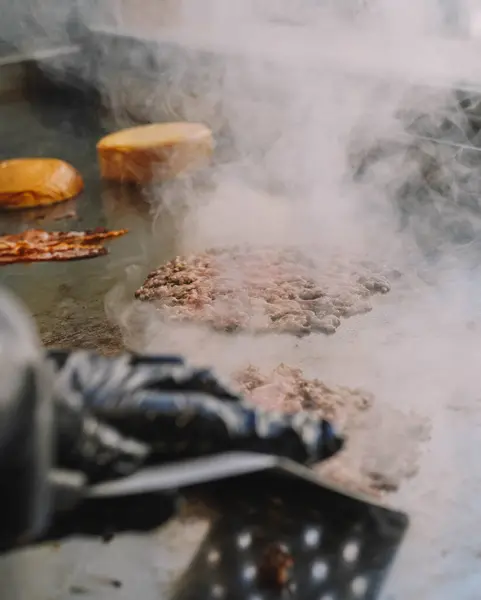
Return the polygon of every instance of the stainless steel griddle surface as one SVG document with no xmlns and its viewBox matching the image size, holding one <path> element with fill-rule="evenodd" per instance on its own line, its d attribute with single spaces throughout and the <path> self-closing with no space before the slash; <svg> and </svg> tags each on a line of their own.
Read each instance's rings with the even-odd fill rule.
<svg viewBox="0 0 481 600">
<path fill-rule="evenodd" d="M 412 361 L 399 362 L 399 355 L 409 357 L 413 351 L 413 332 L 409 322 L 396 320 L 398 306 L 385 306 L 382 319 L 398 323 L 393 333 L 376 330 L 368 317 L 357 329 L 344 328 L 323 355 L 326 368 L 345 382 L 346 371 L 342 357 L 351 356 L 351 376 L 366 382 L 366 386 L 381 395 L 389 390 L 385 400 L 394 407 L 418 410 L 420 405 L 432 416 L 432 439 L 424 457 L 421 473 L 401 494 L 400 503 L 409 514 L 412 523 L 386 588 L 385 600 L 412 597 L 433 599 L 457 597 L 476 600 L 479 596 L 479 541 L 476 535 L 480 481 L 477 464 L 480 434 L 479 393 L 459 378 L 462 372 L 453 368 L 438 376 L 439 368 L 453 353 L 466 371 L 478 370 L 479 327 L 473 334 L 472 347 L 462 342 L 466 339 L 456 321 L 443 325 L 456 330 L 448 337 L 444 336 L 435 352 L 424 342 L 423 329 L 415 338 L 423 372 L 411 376 Z M 97 109 L 27 101 L 0 105 L 0 158 L 55 155 L 70 162 L 81 171 L 87 187 L 75 202 L 78 218 L 41 222 L 40 226 L 56 229 L 129 226 L 132 233 L 111 245 L 108 257 L 81 262 L 9 266 L 0 269 L 0 281 L 16 291 L 35 314 L 44 342 L 52 346 L 97 348 L 106 352 L 115 352 L 121 345 L 120 335 L 105 319 L 104 298 L 116 283 L 125 279 L 125 269 L 134 263 L 147 266 L 175 251 L 172 238 L 156 235 L 159 245 L 149 244 L 152 223 L 137 193 L 104 188 L 98 176 L 94 143 L 110 127 L 96 119 Z M 129 600 L 141 594 L 143 600 L 167 598 L 173 579 L 196 556 L 209 525 L 200 518 L 172 521 L 156 535 L 141 539 L 136 536 L 122 536 L 109 545 L 77 540 L 62 544 L 61 548 L 50 545 L 0 563 L 0 578 L 5 584 L 9 600 L 68 600 L 87 592 L 98 600 Z M 0 218 L 2 231 L 11 232 L 38 224 L 35 219 L 25 220 L 21 216 Z M 364 350 L 373 341 L 383 352 L 372 356 Z M 403 377 L 409 384 L 395 389 L 389 384 Z M 309 360 L 318 361 L 320 356 L 314 355 Z"/>
<path fill-rule="evenodd" d="M 109 256 L 83 261 L 8 266 L 0 269 L 0 284 L 8 286 L 20 296 L 35 316 L 43 341 L 47 346 L 70 348 L 94 348 L 104 353 L 114 353 L 122 347 L 121 334 L 106 320 L 105 296 L 117 283 L 125 281 L 126 268 L 134 264 L 148 267 L 175 251 L 170 233 L 173 229 L 171 219 L 162 219 L 165 235 L 156 228 L 156 244 L 151 244 L 152 221 L 145 194 L 138 190 L 117 188 L 103 184 L 100 179 L 96 159 L 96 141 L 110 130 L 108 121 L 100 122 L 98 107 L 69 99 L 59 102 L 54 96 L 45 100 L 5 102 L 0 104 L 0 159 L 33 156 L 56 157 L 66 160 L 79 170 L 85 180 L 85 190 L 75 201 L 59 205 L 43 213 L 0 214 L 0 232 L 13 233 L 33 226 L 53 230 L 72 230 L 104 226 L 110 228 L 129 227 L 129 235 L 111 244 Z M 195 517 L 184 521 L 175 520 L 154 536 L 120 536 L 107 546 L 98 541 L 74 540 L 59 544 L 50 544 L 0 560 L 0 578 L 10 600 L 33 600 L 74 599 L 86 594 L 97 599 L 131 600 L 141 590 L 143 600 L 152 600 L 165 597 L 174 577 L 185 568 L 205 535 L 208 525 L 203 519 Z M 63 211 L 76 215 L 62 217 Z"/>
<path fill-rule="evenodd" d="M 0 232 L 12 233 L 31 227 L 38 227 L 53 230 L 82 230 L 99 226 L 111 228 L 128 227 L 129 235 L 109 245 L 109 256 L 82 261 L 5 266 L 0 271 L 0 283 L 14 290 L 25 302 L 36 318 L 44 344 L 49 346 L 95 348 L 107 353 L 117 351 L 121 346 L 119 332 L 106 321 L 104 304 L 105 294 L 119 281 L 125 278 L 125 270 L 133 261 L 137 264 L 148 263 L 151 222 L 145 196 L 138 190 L 117 189 L 101 183 L 96 160 L 96 143 L 109 129 L 108 124 L 100 122 L 98 109 L 94 106 L 69 100 L 60 102 L 54 97 L 35 102 L 21 101 L 0 104 L 0 159 L 38 156 L 55 157 L 68 161 L 79 170 L 85 180 L 85 191 L 76 199 L 39 212 L 24 212 L 13 214 L 0 213 Z M 156 259 L 169 252 L 169 236 L 163 236 L 161 245 L 156 245 Z"/>
</svg>

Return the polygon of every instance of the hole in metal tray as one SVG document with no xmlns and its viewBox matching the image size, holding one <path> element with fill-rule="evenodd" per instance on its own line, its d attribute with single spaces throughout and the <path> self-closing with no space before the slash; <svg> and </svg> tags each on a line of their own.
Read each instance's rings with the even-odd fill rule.
<svg viewBox="0 0 481 600">
<path fill-rule="evenodd" d="M 264 479 L 256 476 L 243 477 L 215 487 L 214 493 L 210 492 L 207 501 L 219 511 L 206 537 L 196 553 L 189 567 L 174 587 L 171 600 L 223 599 L 234 600 L 272 600 L 276 599 L 329 600 L 373 600 L 379 597 L 380 589 L 407 526 L 407 520 L 404 515 L 348 497 L 327 489 L 319 488 L 314 492 L 301 484 L 269 478 L 268 491 Z M 260 576 L 267 547 L 279 547 L 293 562 L 287 584 L 278 587 L 266 586 Z"/>
</svg>

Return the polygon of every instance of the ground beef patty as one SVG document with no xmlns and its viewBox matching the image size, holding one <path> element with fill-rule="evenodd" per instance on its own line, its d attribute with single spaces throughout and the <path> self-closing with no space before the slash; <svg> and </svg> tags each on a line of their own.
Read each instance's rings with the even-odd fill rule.
<svg viewBox="0 0 481 600">
<path fill-rule="evenodd" d="M 269 373 L 263 374 L 258 368 L 251 365 L 244 369 L 234 374 L 233 379 L 245 395 L 257 405 L 267 410 L 279 410 L 285 412 L 297 412 L 303 410 L 313 411 L 342 429 L 348 427 L 349 421 L 357 412 L 366 410 L 371 406 L 373 398 L 366 392 L 341 386 L 329 386 L 318 379 L 307 379 L 300 368 L 293 367 L 281 364 Z"/>
<path fill-rule="evenodd" d="M 233 374 L 233 381 L 245 396 L 256 405 L 271 410 L 279 410 L 285 412 L 292 412 L 302 410 L 309 410 L 329 420 L 348 436 L 348 442 L 345 450 L 335 457 L 315 468 L 327 481 L 353 492 L 377 496 L 383 491 L 392 491 L 395 487 L 390 488 L 377 474 L 367 472 L 360 468 L 356 449 L 349 444 L 349 434 L 358 426 L 360 419 L 371 408 L 374 397 L 365 391 L 339 386 L 329 386 L 318 379 L 307 379 L 301 369 L 282 364 L 269 373 L 263 373 L 256 367 L 250 366 Z"/>
<path fill-rule="evenodd" d="M 406 414 L 383 403 L 375 402 L 372 395 L 362 390 L 339 386 L 327 385 L 318 379 L 308 379 L 299 368 L 282 364 L 270 372 L 263 373 L 255 367 L 249 366 L 235 373 L 233 377 L 234 382 L 251 402 L 267 409 L 285 411 L 309 410 L 331 421 L 347 436 L 346 446 L 338 455 L 314 467 L 324 480 L 348 491 L 380 497 L 383 492 L 396 491 L 402 481 L 415 475 L 417 471 L 421 444 L 429 438 L 430 427 L 426 419 L 414 414 Z"/>
<path fill-rule="evenodd" d="M 206 323 L 217 330 L 291 333 L 300 336 L 315 332 L 333 334 L 340 325 L 340 319 L 371 311 L 370 296 L 387 293 L 391 286 L 384 276 L 361 264 L 348 266 L 340 260 L 332 259 L 327 260 L 292 249 L 256 249 L 234 248 L 208 251 L 202 254 L 176 258 L 152 272 L 135 294 L 139 300 L 154 301 L 172 317 L 181 320 L 193 320 Z"/>
</svg>

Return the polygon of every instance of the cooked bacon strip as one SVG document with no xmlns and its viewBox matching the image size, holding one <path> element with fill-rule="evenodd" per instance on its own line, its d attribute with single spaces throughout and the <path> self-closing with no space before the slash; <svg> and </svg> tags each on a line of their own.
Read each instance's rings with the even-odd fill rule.
<svg viewBox="0 0 481 600">
<path fill-rule="evenodd" d="M 107 249 L 102 246 L 100 242 L 105 241 L 124 235 L 128 230 L 109 231 L 103 228 L 82 232 L 52 232 L 36 229 L 28 230 L 19 234 L 5 235 L 0 237 L 0 265 L 32 262 L 78 260 L 100 256 L 107 254 Z"/>
<path fill-rule="evenodd" d="M 92 245 L 83 247 L 73 246 L 59 250 L 39 250 L 35 252 L 22 254 L 5 254 L 0 251 L 0 265 L 14 264 L 19 263 L 42 262 L 48 261 L 52 262 L 87 259 L 105 255 L 109 252 L 102 246 L 96 246 Z"/>
<path fill-rule="evenodd" d="M 95 244 L 101 241 L 115 238 L 126 234 L 128 230 L 124 229 L 115 231 L 109 231 L 104 228 L 98 228 L 93 230 L 88 230 L 84 232 L 73 231 L 71 232 L 50 232 L 39 229 L 31 229 L 18 234 L 5 235 L 0 238 L 0 249 L 5 244 L 24 244 L 28 245 L 35 244 L 47 244 L 49 245 L 64 242 L 70 242 L 84 244 Z"/>
</svg>

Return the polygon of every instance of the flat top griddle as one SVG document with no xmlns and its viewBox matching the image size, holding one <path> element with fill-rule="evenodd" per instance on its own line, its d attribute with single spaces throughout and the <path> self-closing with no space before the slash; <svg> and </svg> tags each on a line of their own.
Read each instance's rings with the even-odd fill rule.
<svg viewBox="0 0 481 600">
<path fill-rule="evenodd" d="M 125 269 L 134 262 L 145 265 L 145 269 L 174 252 L 172 238 L 167 235 L 152 249 L 150 245 L 151 221 L 145 197 L 136 189 L 118 189 L 104 185 L 100 179 L 96 159 L 96 142 L 110 130 L 107 117 L 102 122 L 96 98 L 85 97 L 76 90 L 72 94 L 49 84 L 43 91 L 41 74 L 34 73 L 34 90 L 0 96 L 0 160 L 28 156 L 58 157 L 69 162 L 79 170 L 85 182 L 85 190 L 78 198 L 45 211 L 32 211 L 15 214 L 0 213 L 0 233 L 14 233 L 33 226 L 53 230 L 80 230 L 102 226 L 110 228 L 129 227 L 129 235 L 109 247 L 109 255 L 96 259 L 63 263 L 39 263 L 32 265 L 13 265 L 0 270 L 0 284 L 10 288 L 23 300 L 35 317 L 44 344 L 54 347 L 95 349 L 103 353 L 115 353 L 123 347 L 120 332 L 106 320 L 104 297 L 116 283 L 125 279 Z M 162 590 L 170 585 L 173 574 L 186 567 L 186 544 L 199 543 L 205 532 L 204 522 L 196 518 L 195 524 L 173 522 L 167 532 L 161 531 L 158 544 L 154 535 L 139 541 L 138 536 L 121 536 L 107 546 L 95 541 L 75 540 L 23 552 L 18 556 L 0 559 L 0 579 L 11 600 L 75 599 L 81 596 L 113 599 L 132 598 L 140 589 L 144 600 L 162 597 Z M 163 557 L 168 565 L 169 577 L 154 575 L 149 582 L 145 580 L 159 570 L 154 563 Z M 180 531 L 175 552 L 168 531 Z M 63 209 L 77 213 L 74 217 L 61 218 Z"/>
<path fill-rule="evenodd" d="M 60 545 L 50 544 L 0 561 L 0 576 L 7 586 L 11 600 L 73 599 L 79 596 L 125 599 L 141 592 L 144 599 L 163 597 L 177 600 L 224 596 L 232 598 L 284 598 L 284 592 L 257 589 L 256 581 L 246 572 L 266 543 L 256 535 L 251 549 L 244 549 L 237 542 L 246 528 L 267 532 L 274 540 L 288 543 L 296 560 L 293 577 L 295 597 L 325 598 L 345 580 L 345 598 L 376 598 L 406 525 L 402 514 L 391 530 L 384 520 L 384 509 L 374 507 L 372 514 L 359 509 L 357 501 L 348 499 L 345 510 L 352 515 L 352 530 L 338 531 L 335 516 L 339 509 L 335 501 L 329 513 L 320 514 L 313 497 L 307 514 L 305 500 L 300 507 L 294 495 L 281 511 L 275 506 L 273 522 L 266 524 L 263 516 L 270 511 L 271 483 L 265 489 L 266 477 L 242 477 L 235 486 L 219 484 L 214 494 L 206 490 L 212 509 L 205 521 L 195 510 L 196 516 L 173 519 L 154 536 L 120 536 L 107 546 L 98 541 L 73 540 Z M 35 316 L 44 343 L 48 346 L 71 348 L 93 348 L 106 353 L 115 352 L 122 347 L 120 332 L 106 320 L 104 298 L 116 283 L 125 280 L 125 268 L 135 261 L 147 267 L 176 251 L 172 237 L 162 236 L 161 248 L 150 246 L 151 220 L 144 196 L 139 190 L 109 187 L 100 180 L 96 160 L 95 144 L 109 129 L 108 119 L 102 121 L 96 101 L 51 94 L 47 97 L 27 98 L 0 103 L 0 138 L 9 141 L 0 149 L 0 160 L 25 156 L 48 156 L 62 158 L 76 167 L 85 179 L 85 190 L 77 199 L 44 211 L 0 215 L 0 232 L 11 233 L 30 227 L 63 230 L 79 230 L 103 226 L 109 228 L 129 227 L 131 233 L 126 238 L 110 245 L 110 255 L 101 258 L 83 261 L 10 266 L 0 270 L 0 282 L 17 292 Z M 342 560 L 337 550 L 344 541 L 363 540 L 365 524 L 375 524 L 370 554 L 355 560 L 356 566 Z M 206 571 L 202 566 L 213 544 L 221 550 L 223 577 L 220 585 L 213 569 Z M 187 495 L 194 502 L 204 491 L 193 487 Z M 322 534 L 322 539 L 310 547 L 309 536 Z M 245 497 L 246 502 L 238 507 L 236 499 Z M 307 530 L 308 545 L 303 542 Z"/>
<path fill-rule="evenodd" d="M 151 229 L 148 205 L 142 192 L 133 188 L 120 190 L 102 183 L 98 171 L 96 155 L 96 143 L 108 130 L 108 123 L 101 123 L 98 107 L 94 101 L 82 101 L 59 93 L 58 98 L 51 90 L 47 96 L 0 103 L 0 159 L 31 156 L 57 157 L 69 162 L 79 170 L 85 182 L 85 191 L 76 199 L 50 207 L 46 210 L 29 211 L 16 214 L 0 213 L 0 232 L 13 233 L 31 227 L 36 227 L 54 230 L 81 230 L 102 226 L 112 229 L 126 227 L 130 230 L 127 237 L 109 245 L 109 256 L 88 260 L 63 263 L 40 263 L 33 265 L 14 265 L 0 270 L 0 283 L 8 286 L 20 296 L 34 315 L 39 326 L 43 342 L 48 346 L 98 349 L 103 352 L 116 352 L 122 347 L 119 332 L 106 321 L 104 299 L 108 291 L 125 276 L 125 268 L 134 263 L 153 263 L 172 252 L 171 238 L 164 236 L 151 257 L 149 244 Z"/>
<path fill-rule="evenodd" d="M 407 597 L 422 597 L 429 600 L 457 597 L 475 600 L 479 597 L 479 541 L 473 532 L 479 519 L 476 458 L 479 447 L 479 408 L 474 400 L 465 399 L 466 407 L 474 416 L 466 429 L 463 407 L 446 408 L 434 425 L 433 443 L 423 473 L 405 493 L 403 505 L 414 515 L 411 530 L 397 562 L 386 600 L 396 600 Z M 197 557 L 209 528 L 209 519 L 188 516 L 172 522 L 153 536 L 121 536 L 108 545 L 76 540 L 60 545 L 49 545 L 0 562 L 0 578 L 10 591 L 10 600 L 58 600 L 90 596 L 102 600 L 129 600 L 142 592 L 143 600 L 167 598 L 176 575 Z M 21 265 L 0 270 L 0 279 L 20 295 L 35 315 L 45 343 L 54 346 L 95 348 L 113 352 L 121 346 L 119 333 L 105 322 L 104 295 L 123 277 L 130 256 L 144 257 L 150 252 L 145 250 L 149 220 L 140 216 L 137 220 L 128 218 L 132 234 L 110 246 L 111 255 L 82 263 Z M 28 155 L 56 154 L 75 165 L 85 177 L 86 190 L 76 202 L 79 218 L 45 223 L 46 228 L 56 229 L 121 226 L 125 215 L 113 213 L 98 177 L 95 156 L 95 142 L 109 127 L 95 118 L 96 109 L 74 102 L 57 102 L 38 98 L 0 104 L 0 158 Z M 13 233 L 26 226 L 18 218 L 0 216 L 1 230 Z M 174 251 L 172 242 L 167 240 L 157 252 L 169 255 Z M 214 585 L 209 589 L 216 596 L 219 590 Z M 474 477 L 475 486 L 463 485 Z M 210 540 L 215 542 L 217 533 L 213 530 Z M 38 225 L 34 218 L 28 225 Z M 131 214 L 142 214 L 136 208 Z"/>
</svg>

